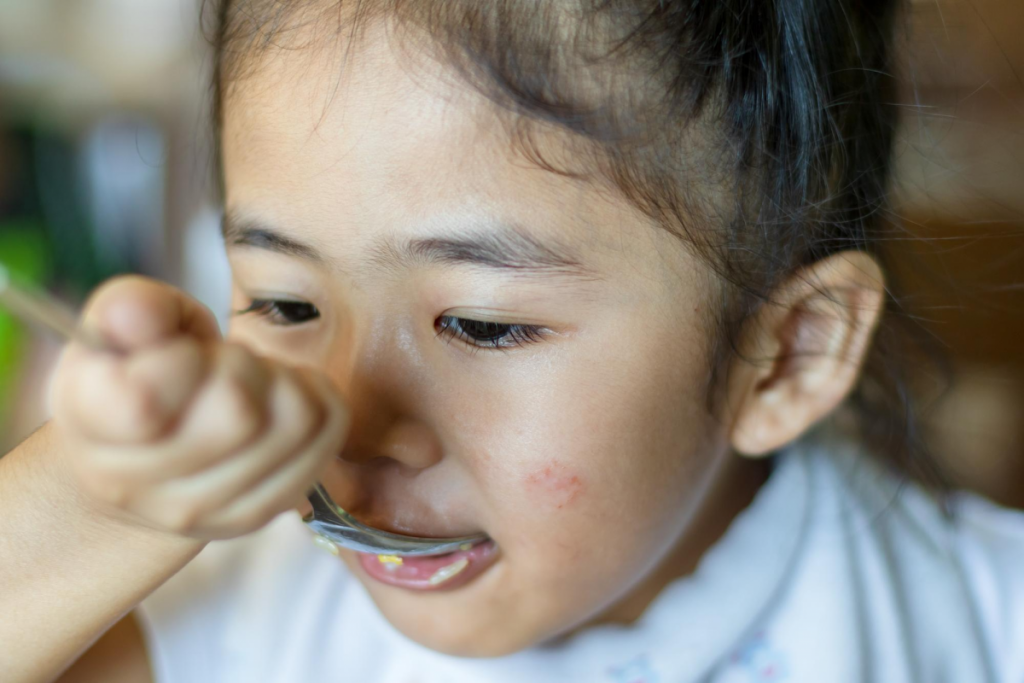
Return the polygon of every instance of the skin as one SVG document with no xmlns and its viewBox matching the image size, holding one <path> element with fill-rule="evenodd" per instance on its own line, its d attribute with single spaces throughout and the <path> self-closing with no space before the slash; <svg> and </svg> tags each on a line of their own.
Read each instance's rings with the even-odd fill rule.
<svg viewBox="0 0 1024 683">
<path fill-rule="evenodd" d="M 340 387 L 353 413 L 353 433 L 325 480 L 340 504 L 371 524 L 411 534 L 458 535 L 484 530 L 499 543 L 501 558 L 490 570 L 459 590 L 428 595 L 385 586 L 365 577 L 349 551 L 342 554 L 387 618 L 409 637 L 438 651 L 486 657 L 513 652 L 596 621 L 627 620 L 637 615 L 668 581 L 686 573 L 763 480 L 764 468 L 730 454 L 737 416 L 709 414 L 704 387 L 711 338 L 703 308 L 713 300 L 706 265 L 608 188 L 540 171 L 519 156 L 494 108 L 456 81 L 425 76 L 438 70 L 421 53 L 395 51 L 373 32 L 354 52 L 330 101 L 340 65 L 318 52 L 280 50 L 228 93 L 222 134 L 229 223 L 266 229 L 317 252 L 317 256 L 277 253 L 237 232 L 228 235 L 237 309 L 259 297 L 313 303 L 320 317 L 294 326 L 273 325 L 251 313 L 234 318 L 230 336 L 269 356 L 320 368 Z M 585 276 L 575 278 L 448 264 L 381 265 L 378 245 L 474 227 L 481 231 L 499 230 L 512 224 L 542 243 L 561 244 L 575 252 Z M 498 351 L 436 336 L 440 316 L 543 327 L 543 342 Z M 768 368 L 738 374 L 732 395 L 744 397 Z M 750 451 L 765 443 L 762 421 L 750 416 L 743 429 L 763 432 Z M 548 130 L 541 135 L 558 154 L 558 135 Z"/>
<path fill-rule="evenodd" d="M 573 633 L 594 623 L 637 619 L 668 582 L 688 573 L 764 483 L 766 454 L 784 446 L 834 410 L 854 385 L 882 308 L 883 277 L 876 263 L 863 253 L 839 253 L 793 274 L 745 325 L 717 414 L 708 413 L 705 391 L 713 333 L 705 324 L 718 298 L 706 266 L 607 187 L 551 175 L 519 157 L 494 109 L 454 81 L 428 78 L 443 71 L 414 50 L 399 59 L 382 37 L 369 31 L 366 43 L 351 51 L 340 88 L 334 87 L 341 68 L 325 50 L 283 50 L 227 93 L 223 142 L 235 308 L 250 309 L 253 298 L 290 301 L 281 309 L 235 316 L 225 343 L 208 311 L 171 286 L 138 278 L 116 279 L 93 295 L 81 324 L 120 350 L 112 355 L 69 344 L 54 379 L 54 420 L 0 461 L 0 546 L 0 572 L 11 589 L 0 592 L 1 678 L 13 681 L 147 680 L 144 646 L 129 611 L 197 554 L 208 540 L 245 536 L 296 505 L 315 480 L 323 480 L 339 503 L 378 527 L 415 534 L 458 535 L 484 530 L 500 544 L 499 561 L 457 590 L 421 593 L 385 586 L 365 577 L 350 552 L 342 557 L 395 627 L 426 646 L 457 655 L 498 656 Z M 403 241 L 471 230 L 478 238 L 507 228 L 576 258 L 557 272 L 430 261 L 395 262 Z M 443 334 L 452 317 L 536 327 L 537 342 L 498 350 Z M 542 143 L 557 154 L 566 150 L 557 134 L 542 130 Z"/>
</svg>

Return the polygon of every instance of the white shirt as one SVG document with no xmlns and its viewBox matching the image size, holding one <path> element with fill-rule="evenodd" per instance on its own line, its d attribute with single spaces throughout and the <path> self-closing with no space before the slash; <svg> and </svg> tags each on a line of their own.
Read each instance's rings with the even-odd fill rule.
<svg viewBox="0 0 1024 683">
<path fill-rule="evenodd" d="M 338 559 L 312 545 L 310 533 L 295 514 L 285 514 L 252 536 L 209 544 L 197 558 L 142 603 L 137 609 L 157 683 L 537 683 L 561 681 L 585 683 L 1024 683 L 1024 513 L 1006 510 L 973 495 L 955 495 L 956 522 L 945 519 L 932 499 L 915 486 L 905 486 L 850 447 L 796 447 L 781 455 L 767 483 L 702 560 L 697 571 L 668 585 L 634 625 L 599 625 L 570 638 L 497 659 L 463 659 L 437 654 L 401 636 L 379 613 L 360 584 Z"/>
</svg>

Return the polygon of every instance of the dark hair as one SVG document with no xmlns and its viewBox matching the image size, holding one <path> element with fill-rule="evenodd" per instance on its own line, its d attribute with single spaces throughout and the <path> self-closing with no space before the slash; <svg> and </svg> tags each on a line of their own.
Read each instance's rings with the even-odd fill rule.
<svg viewBox="0 0 1024 683">
<path fill-rule="evenodd" d="M 843 250 L 863 250 L 885 262 L 879 246 L 894 229 L 887 206 L 897 116 L 894 59 L 900 0 L 317 0 L 221 0 L 213 4 L 216 120 L 220 122 L 223 94 L 255 68 L 263 54 L 282 45 L 298 26 L 317 25 L 319 36 L 355 36 L 370 19 L 389 18 L 386 26 L 426 40 L 456 72 L 505 111 L 520 147 L 537 163 L 553 171 L 608 182 L 666 229 L 686 240 L 721 277 L 724 300 L 715 322 L 721 328 L 708 393 L 713 397 L 741 326 L 781 282 L 801 267 Z M 903 472 L 944 491 L 943 480 L 917 434 L 906 371 L 906 335 L 897 328 L 913 323 L 901 314 L 890 285 L 885 316 L 858 387 L 848 401 L 874 451 Z M 572 165 L 548 160 L 530 135 L 538 124 L 562 128 L 573 147 Z"/>
</svg>

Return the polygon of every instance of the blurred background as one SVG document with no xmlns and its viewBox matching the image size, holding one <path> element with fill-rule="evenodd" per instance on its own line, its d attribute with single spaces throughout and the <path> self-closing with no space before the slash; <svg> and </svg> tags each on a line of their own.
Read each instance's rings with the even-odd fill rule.
<svg viewBox="0 0 1024 683">
<path fill-rule="evenodd" d="M 210 60 L 199 26 L 200 0 L 0 0 L 0 260 L 28 281 L 44 286 L 75 306 L 101 281 L 120 272 L 144 273 L 183 286 L 224 317 L 227 311 L 228 276 L 220 239 L 208 121 Z M 1019 0 L 912 0 L 904 37 L 904 91 L 898 103 L 904 112 L 895 207 L 906 233 L 889 244 L 894 262 L 905 264 L 895 274 L 908 294 L 907 305 L 946 350 L 952 366 L 952 383 L 922 377 L 928 389 L 925 415 L 936 451 L 958 482 L 1005 504 L 1024 508 L 1024 40 L 1024 3 Z M 47 419 L 47 380 L 60 345 L 23 328 L 0 312 L 0 454 L 9 449 Z"/>
<path fill-rule="evenodd" d="M 135 271 L 186 287 L 223 316 L 227 308 L 227 275 L 214 200 L 208 120 L 210 62 L 200 25 L 200 0 L 0 0 L 0 260 L 24 279 L 46 287 L 72 305 L 79 305 L 92 288 L 111 275 Z M 60 344 L 25 329 L 0 313 L 0 453 L 6 451 L 46 419 L 48 377 Z"/>
</svg>

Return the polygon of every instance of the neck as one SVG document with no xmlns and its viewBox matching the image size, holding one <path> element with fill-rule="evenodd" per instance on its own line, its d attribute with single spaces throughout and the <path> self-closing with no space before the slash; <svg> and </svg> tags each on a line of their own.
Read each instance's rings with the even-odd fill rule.
<svg viewBox="0 0 1024 683">
<path fill-rule="evenodd" d="M 721 471 L 687 529 L 674 547 L 656 569 L 621 600 L 583 627 L 604 623 L 630 624 L 638 619 L 663 589 L 675 579 L 692 574 L 706 551 L 721 538 L 737 515 L 749 505 L 770 474 L 771 462 L 765 458 L 753 459 L 730 454 Z"/>
</svg>

